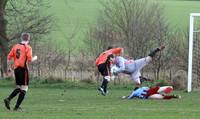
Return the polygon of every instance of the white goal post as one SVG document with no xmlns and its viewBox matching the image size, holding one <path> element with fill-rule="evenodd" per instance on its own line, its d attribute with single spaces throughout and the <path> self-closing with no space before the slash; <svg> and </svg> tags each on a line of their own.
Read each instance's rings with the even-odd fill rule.
<svg viewBox="0 0 200 119">
<path fill-rule="evenodd" d="M 192 67 L 193 63 L 192 65 L 193 59 L 193 38 L 194 32 L 200 32 L 200 31 L 195 31 L 194 28 L 194 18 L 196 17 L 200 17 L 200 13 L 192 13 L 191 12 L 190 17 L 189 26 L 190 24 L 189 31 L 189 47 L 188 62 L 188 82 L 187 91 L 190 92 L 192 91 Z"/>
</svg>

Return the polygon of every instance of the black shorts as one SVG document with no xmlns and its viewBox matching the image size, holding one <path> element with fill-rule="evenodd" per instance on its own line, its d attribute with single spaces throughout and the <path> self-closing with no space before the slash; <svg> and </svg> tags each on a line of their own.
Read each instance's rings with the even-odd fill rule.
<svg viewBox="0 0 200 119">
<path fill-rule="evenodd" d="M 110 76 L 110 64 L 104 63 L 98 65 L 98 69 L 102 76 Z"/>
<path fill-rule="evenodd" d="M 25 68 L 19 67 L 14 70 L 15 77 L 16 85 L 28 85 L 29 83 L 29 79 L 28 72 L 27 68 Z"/>
</svg>

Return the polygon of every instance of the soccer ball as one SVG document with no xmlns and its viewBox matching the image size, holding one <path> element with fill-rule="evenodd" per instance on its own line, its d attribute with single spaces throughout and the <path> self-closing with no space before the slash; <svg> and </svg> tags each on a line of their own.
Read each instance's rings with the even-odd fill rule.
<svg viewBox="0 0 200 119">
<path fill-rule="evenodd" d="M 114 76 L 116 73 L 117 69 L 118 69 L 116 65 L 112 65 L 114 66 L 111 66 L 111 72 Z"/>
</svg>

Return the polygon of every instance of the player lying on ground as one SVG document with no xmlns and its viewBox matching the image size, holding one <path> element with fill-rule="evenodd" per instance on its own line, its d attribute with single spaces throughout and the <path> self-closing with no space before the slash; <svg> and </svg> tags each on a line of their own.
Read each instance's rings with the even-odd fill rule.
<svg viewBox="0 0 200 119">
<path fill-rule="evenodd" d="M 21 38 L 21 42 L 13 46 L 11 50 L 8 55 L 8 69 L 11 70 L 12 68 L 11 60 L 14 60 L 14 71 L 16 84 L 16 88 L 13 91 L 8 97 L 4 99 L 5 106 L 9 111 L 10 109 L 10 102 L 13 98 L 19 94 L 16 104 L 14 108 L 15 111 L 21 109 L 20 106 L 25 96 L 28 89 L 29 82 L 28 69 L 27 62 L 29 62 L 29 63 L 34 61 L 37 60 L 37 56 L 32 57 L 32 49 L 30 45 L 28 45 L 30 40 L 30 34 L 28 33 L 22 33 Z"/>
<path fill-rule="evenodd" d="M 135 60 L 131 59 L 125 59 L 125 58 L 121 56 L 116 56 L 118 57 L 114 58 L 113 62 L 113 66 L 111 68 L 111 73 L 115 75 L 119 74 L 120 73 L 124 73 L 130 75 L 132 80 L 135 82 L 136 82 L 136 86 L 141 86 L 141 79 L 145 79 L 141 76 L 140 70 L 141 72 L 141 69 L 149 63 L 156 54 L 157 53 L 160 51 L 161 51 L 166 47 L 164 46 L 159 46 L 161 47 L 157 48 L 150 53 L 147 57 Z"/>
<path fill-rule="evenodd" d="M 170 95 L 171 92 L 172 94 L 173 88 L 172 86 L 165 86 L 159 87 L 161 86 L 156 86 L 154 87 L 139 87 L 141 88 L 136 87 L 132 93 L 128 96 L 124 96 L 121 98 L 126 99 L 131 99 L 135 98 L 144 99 L 170 99 L 175 98 L 179 99 L 182 97 L 178 95 Z"/>
<path fill-rule="evenodd" d="M 95 62 L 96 66 L 98 70 L 101 74 L 103 76 L 103 80 L 101 85 L 98 89 L 101 93 L 101 94 L 105 96 L 107 92 L 107 88 L 108 82 L 109 82 L 111 78 L 110 67 L 111 61 L 110 63 L 111 59 L 115 56 L 113 55 L 121 55 L 123 52 L 123 48 L 117 47 L 119 48 L 115 48 L 109 47 L 109 48 L 98 56 Z"/>
</svg>

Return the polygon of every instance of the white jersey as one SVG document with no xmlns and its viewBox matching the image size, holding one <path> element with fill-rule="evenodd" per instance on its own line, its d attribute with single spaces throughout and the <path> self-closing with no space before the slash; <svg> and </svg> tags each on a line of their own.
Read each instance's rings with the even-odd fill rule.
<svg viewBox="0 0 200 119">
<path fill-rule="evenodd" d="M 124 58 L 120 56 L 117 56 L 115 60 L 115 64 L 117 68 L 116 71 L 118 73 L 125 73 L 129 74 L 133 73 L 135 68 L 134 64 L 134 60 L 129 60 Z"/>
<path fill-rule="evenodd" d="M 131 75 L 132 79 L 139 83 L 140 83 L 140 79 L 139 78 L 141 75 L 140 70 L 145 66 L 151 61 L 151 57 L 147 56 L 147 57 L 135 60 L 130 60 L 126 59 L 121 56 L 117 56 L 115 59 L 115 63 L 114 63 L 116 66 L 115 71 L 113 72 L 118 73 L 125 73 Z"/>
</svg>

